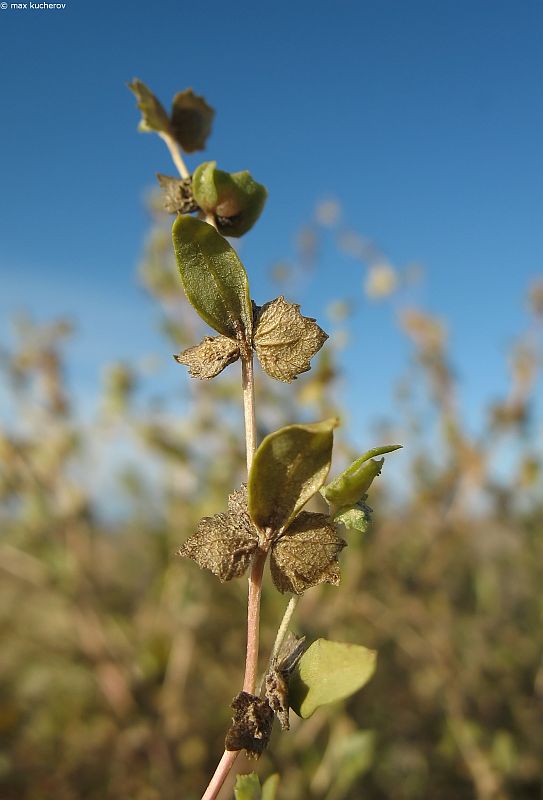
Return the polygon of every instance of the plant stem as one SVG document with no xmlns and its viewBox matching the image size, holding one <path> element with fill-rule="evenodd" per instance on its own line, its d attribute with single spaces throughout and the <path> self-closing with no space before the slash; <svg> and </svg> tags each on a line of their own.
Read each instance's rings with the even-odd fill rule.
<svg viewBox="0 0 543 800">
<path fill-rule="evenodd" d="M 213 776 L 201 800 L 215 800 L 240 751 L 229 751 L 225 750 Z"/>
<path fill-rule="evenodd" d="M 255 690 L 256 678 L 258 664 L 259 636 L 260 605 L 263 571 L 267 556 L 266 552 L 258 551 L 254 558 L 249 579 L 246 658 L 243 691 L 254 694 Z"/>
<path fill-rule="evenodd" d="M 183 179 L 189 178 L 190 174 L 185 164 L 182 156 L 180 147 L 174 139 L 166 133 L 160 132 L 159 135 L 163 140 L 168 148 L 173 161 L 180 174 Z"/>
<path fill-rule="evenodd" d="M 247 642 L 243 691 L 254 694 L 258 664 L 260 605 L 263 572 L 267 556 L 266 552 L 258 551 L 253 560 L 249 581 L 247 625 Z M 247 470 L 249 474 L 256 447 L 256 428 L 253 363 L 252 351 L 247 348 L 242 354 L 242 378 Z M 229 751 L 225 750 L 213 776 L 201 800 L 215 800 L 223 784 L 231 770 L 240 751 Z"/>
<path fill-rule="evenodd" d="M 287 633 L 289 625 L 299 600 L 299 596 L 293 596 L 289 601 L 277 633 L 272 652 L 271 659 L 272 660 L 276 657 L 279 651 Z"/>
<path fill-rule="evenodd" d="M 277 632 L 269 662 L 270 668 L 271 668 L 274 659 L 277 655 L 285 638 L 293 615 L 299 600 L 299 596 L 293 596 L 289 601 Z M 263 676 L 257 689 L 256 694 L 260 696 L 261 694 L 264 682 L 265 676 Z"/>
<path fill-rule="evenodd" d="M 243 354 L 242 359 L 242 376 L 243 398 L 246 442 L 247 470 L 249 474 L 254 453 L 256 449 L 256 429 L 255 406 L 254 385 L 253 356 L 251 350 L 248 354 Z"/>
<path fill-rule="evenodd" d="M 255 688 L 257 667 L 258 661 L 260 602 L 263 572 L 267 553 L 259 550 L 253 560 L 249 581 L 247 631 L 247 642 L 245 672 L 243 690 L 253 695 Z M 242 379 L 246 445 L 247 471 L 249 475 L 256 446 L 256 430 L 253 358 L 252 350 L 248 348 L 242 354 Z"/>
</svg>

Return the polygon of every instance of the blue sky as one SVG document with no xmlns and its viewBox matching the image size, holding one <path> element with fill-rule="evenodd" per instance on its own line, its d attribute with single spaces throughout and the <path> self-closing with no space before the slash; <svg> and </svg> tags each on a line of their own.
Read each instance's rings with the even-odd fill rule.
<svg viewBox="0 0 543 800">
<path fill-rule="evenodd" d="M 526 285 L 543 271 L 543 47 L 543 5 L 540 0 L 381 0 L 350 2 L 200 3 L 66 0 L 66 10 L 0 10 L 0 43 L 4 68 L 0 159 L 3 201 L 0 217 L 1 331 L 5 335 L 7 314 L 25 307 L 44 320 L 66 311 L 78 319 L 79 333 L 71 349 L 76 362 L 72 377 L 79 395 L 91 396 L 104 361 L 165 349 L 154 327 L 156 316 L 136 283 L 134 272 L 148 226 L 142 197 L 157 171 L 172 172 L 167 152 L 157 137 L 136 133 L 138 114 L 125 82 L 139 76 L 168 104 L 174 93 L 190 85 L 217 109 L 216 123 L 203 158 L 215 158 L 224 169 L 248 169 L 270 189 L 264 217 L 243 243 L 243 258 L 251 275 L 253 294 L 259 303 L 269 299 L 268 267 L 293 252 L 297 228 L 311 218 L 317 201 L 333 195 L 343 205 L 345 223 L 378 242 L 393 264 L 423 263 L 427 279 L 415 299 L 448 320 L 467 415 L 475 420 L 482 402 L 506 387 L 504 353 L 523 323 Z M 358 343 L 345 353 L 352 416 L 360 409 L 360 425 L 390 406 L 391 387 L 409 352 L 388 312 L 362 299 L 361 270 L 327 244 L 314 284 L 303 291 L 303 311 L 320 318 L 330 296 L 356 296 L 362 303 L 351 332 Z"/>
</svg>

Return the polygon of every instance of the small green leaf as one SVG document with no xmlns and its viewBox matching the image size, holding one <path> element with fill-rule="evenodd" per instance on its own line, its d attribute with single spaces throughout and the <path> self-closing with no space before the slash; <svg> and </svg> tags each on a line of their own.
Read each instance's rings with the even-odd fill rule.
<svg viewBox="0 0 543 800">
<path fill-rule="evenodd" d="M 236 783 L 234 788 L 235 800 L 262 800 L 262 793 L 259 778 L 254 772 L 249 774 L 241 775 L 237 775 Z"/>
<path fill-rule="evenodd" d="M 175 253 L 183 287 L 189 301 L 201 317 L 218 332 L 232 339 L 238 338 L 238 331 L 245 332 L 246 338 L 250 338 L 252 330 L 252 310 L 247 275 L 241 261 L 232 247 L 215 229 L 212 225 L 189 216 L 179 216 L 174 223 L 172 234 Z"/>
<path fill-rule="evenodd" d="M 263 785 L 262 790 L 262 800 L 276 800 L 277 791 L 279 786 L 279 775 L 276 773 L 268 777 L 268 778 Z"/>
<path fill-rule="evenodd" d="M 139 124 L 139 130 L 143 132 L 160 132 L 169 134 L 171 133 L 169 117 L 166 111 L 160 102 L 149 88 L 140 79 L 135 79 L 127 85 L 131 91 L 136 95 L 138 107 L 142 113 L 142 118 Z"/>
<path fill-rule="evenodd" d="M 217 169 L 215 160 L 201 163 L 195 170 L 192 177 L 192 187 L 193 193 L 200 207 L 207 213 L 214 213 L 219 201 L 219 195 L 228 191 L 230 184 L 228 173 L 222 171 Z"/>
<path fill-rule="evenodd" d="M 267 196 L 266 188 L 254 180 L 248 171 L 230 173 L 217 169 L 216 161 L 202 163 L 194 172 L 192 187 L 194 197 L 199 206 L 206 212 L 214 215 L 219 230 L 224 236 L 237 237 L 242 236 L 255 224 L 263 209 Z"/>
<path fill-rule="evenodd" d="M 335 642 L 319 638 L 305 652 L 298 663 L 291 677 L 289 689 L 289 700 L 291 708 L 302 718 L 307 718 L 313 714 L 316 709 L 323 705 L 347 698 L 366 684 L 374 674 L 376 663 L 376 652 L 359 645 Z"/>
<path fill-rule="evenodd" d="M 205 148 L 206 141 L 210 133 L 215 112 L 213 108 L 208 105 L 203 97 L 196 95 L 190 88 L 176 94 L 173 100 L 171 115 L 171 128 L 174 136 L 185 152 L 190 153 Z"/>
<path fill-rule="evenodd" d="M 372 460 L 377 456 L 392 452 L 403 447 L 400 445 L 390 445 L 369 450 L 356 460 L 343 472 L 322 490 L 322 494 L 330 505 L 337 509 L 356 504 L 366 493 L 374 479 L 380 474 L 384 459 L 378 460 Z"/>
<path fill-rule="evenodd" d="M 338 423 L 336 418 L 313 424 L 296 424 L 285 427 L 265 437 L 255 454 L 249 477 L 248 488 L 248 502 L 249 512 L 254 522 L 261 530 L 270 529 L 276 533 L 284 530 L 308 501 L 321 487 L 329 471 L 333 440 L 333 430 Z"/>
<path fill-rule="evenodd" d="M 354 530 L 362 533 L 366 532 L 371 521 L 371 515 L 372 509 L 361 500 L 359 503 L 341 508 L 338 512 L 334 514 L 334 522 L 342 524 L 347 530 Z"/>
<path fill-rule="evenodd" d="M 329 798 L 342 798 L 347 795 L 361 775 L 368 771 L 374 762 L 375 741 L 376 737 L 374 732 L 370 730 L 359 730 L 340 737 L 332 737 L 324 758 L 329 766 L 330 772 L 334 777 L 329 793 Z"/>
</svg>

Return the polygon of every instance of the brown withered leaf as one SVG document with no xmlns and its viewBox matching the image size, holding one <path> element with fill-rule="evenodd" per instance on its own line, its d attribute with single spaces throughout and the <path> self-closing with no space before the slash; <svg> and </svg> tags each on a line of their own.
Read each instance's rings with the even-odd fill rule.
<svg viewBox="0 0 543 800">
<path fill-rule="evenodd" d="M 273 712 L 267 700 L 243 691 L 233 699 L 231 706 L 234 711 L 233 722 L 226 735 L 225 742 L 225 749 L 231 751 L 245 749 L 248 757 L 258 759 L 267 745 L 271 734 L 273 723 Z"/>
<path fill-rule="evenodd" d="M 300 305 L 289 303 L 281 296 L 261 307 L 257 312 L 255 323 L 254 346 L 262 367 L 270 377 L 289 383 L 300 374 L 310 369 L 310 360 L 322 346 L 328 337 L 313 318 L 305 317 L 299 311 Z"/>
<path fill-rule="evenodd" d="M 276 587 L 281 593 L 290 592 L 301 595 L 306 589 L 324 582 L 338 586 L 340 580 L 339 565 L 337 559 L 338 554 L 347 543 L 336 534 L 335 529 L 328 516 L 311 512 L 301 512 L 283 534 L 273 544 L 270 562 L 271 574 Z"/>
<path fill-rule="evenodd" d="M 185 350 L 174 357 L 177 362 L 187 366 L 191 376 L 201 379 L 211 379 L 220 373 L 224 368 L 238 359 L 240 354 L 239 346 L 233 339 L 220 335 L 213 337 L 205 337 L 201 343 Z"/>
<path fill-rule="evenodd" d="M 210 132 L 214 115 L 214 109 L 208 105 L 203 97 L 196 95 L 190 88 L 176 94 L 173 100 L 170 123 L 174 136 L 185 152 L 191 153 L 197 150 L 203 150 Z"/>
<path fill-rule="evenodd" d="M 221 513 L 201 519 L 196 532 L 186 540 L 178 551 L 178 555 L 191 558 L 201 567 L 210 570 L 224 582 L 243 575 L 247 569 L 258 542 L 258 533 L 249 517 L 247 510 L 247 490 L 244 484 L 241 489 L 234 492 L 229 496 L 228 513 Z"/>
<path fill-rule="evenodd" d="M 194 199 L 192 193 L 192 177 L 183 179 L 176 177 L 163 174 L 157 172 L 157 179 L 159 184 L 163 191 L 162 198 L 163 208 L 170 213 L 174 213 L 187 214 L 198 210 L 198 205 Z"/>
<path fill-rule="evenodd" d="M 298 637 L 289 632 L 280 647 L 277 653 L 272 659 L 269 670 L 265 678 L 265 694 L 270 706 L 278 718 L 281 725 L 282 730 L 289 730 L 289 680 L 292 672 L 305 650 L 305 637 Z"/>
<path fill-rule="evenodd" d="M 288 676 L 276 669 L 271 668 L 266 675 L 265 680 L 265 695 L 272 710 L 278 717 L 282 730 L 289 730 L 290 726 L 289 715 L 288 690 Z"/>
</svg>

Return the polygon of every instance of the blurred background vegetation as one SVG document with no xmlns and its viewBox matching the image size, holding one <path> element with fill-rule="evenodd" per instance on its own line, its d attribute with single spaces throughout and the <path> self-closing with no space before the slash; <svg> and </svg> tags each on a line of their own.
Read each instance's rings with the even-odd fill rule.
<svg viewBox="0 0 543 800">
<path fill-rule="evenodd" d="M 0 483 L 2 536 L 0 542 L 0 797 L 4 800 L 114 800 L 197 800 L 216 764 L 230 717 L 229 703 L 242 681 L 246 580 L 225 584 L 172 555 L 202 515 L 222 510 L 228 493 L 243 479 L 244 459 L 237 365 L 212 382 L 184 381 L 177 409 L 145 392 L 153 370 L 140 361 L 107 365 L 96 418 L 83 423 L 74 412 L 65 373 L 65 347 L 73 329 L 62 319 L 43 326 L 19 317 L 12 346 L 1 348 L 1 370 L 17 415 L 0 428 Z M 328 235 L 365 270 L 366 303 L 381 301 L 383 315 L 392 314 L 410 343 L 411 358 L 398 382 L 394 422 L 380 422 L 368 447 L 398 440 L 404 444 L 399 468 L 385 473 L 369 495 L 375 522 L 365 539 L 351 535 L 342 559 L 342 587 L 316 587 L 299 604 L 293 628 L 311 639 L 321 636 L 360 643 L 379 650 L 377 675 L 365 689 L 344 704 L 322 709 L 305 723 L 293 718 L 290 733 L 274 732 L 270 748 L 256 766 L 261 776 L 280 771 L 279 800 L 537 799 L 543 797 L 543 517 L 541 423 L 535 403 L 543 316 L 543 283 L 527 287 L 526 323 L 510 353 L 510 390 L 500 401 L 490 398 L 483 427 L 469 433 L 459 411 L 457 377 L 448 355 L 446 323 L 407 303 L 404 289 L 422 277 L 414 267 L 400 273 L 366 240 L 340 227 L 338 206 L 326 201 L 300 235 L 300 261 L 274 267 L 277 290 L 296 302 L 298 277 L 307 281 L 318 254 L 319 236 Z M 258 379 L 257 410 L 261 435 L 287 422 L 342 414 L 339 358 L 357 302 L 331 299 L 327 321 L 318 320 L 333 335 L 308 374 L 288 388 Z M 174 268 L 169 225 L 150 200 L 151 226 L 138 276 L 158 307 L 167 352 L 193 345 L 202 333 L 197 317 L 185 303 Z M 262 653 L 269 652 L 286 601 L 268 583 L 263 602 Z M 108 497 L 96 498 L 93 477 L 109 462 Z M 335 450 L 335 472 L 353 453 L 344 435 Z M 121 470 L 111 465 L 111 453 L 127 452 Z"/>
</svg>

